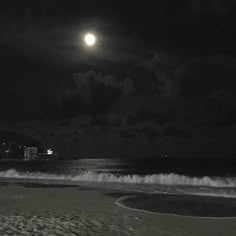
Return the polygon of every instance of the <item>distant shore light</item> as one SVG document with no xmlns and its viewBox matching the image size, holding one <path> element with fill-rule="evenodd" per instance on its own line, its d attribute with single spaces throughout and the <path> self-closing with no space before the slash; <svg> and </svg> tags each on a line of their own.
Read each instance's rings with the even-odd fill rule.
<svg viewBox="0 0 236 236">
<path fill-rule="evenodd" d="M 47 155 L 53 155 L 53 150 L 52 149 L 48 149 L 47 151 Z"/>
</svg>

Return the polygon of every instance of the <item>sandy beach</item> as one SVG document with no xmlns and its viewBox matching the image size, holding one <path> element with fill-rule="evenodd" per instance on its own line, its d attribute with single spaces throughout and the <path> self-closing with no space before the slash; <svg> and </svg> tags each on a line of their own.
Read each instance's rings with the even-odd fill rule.
<svg viewBox="0 0 236 236">
<path fill-rule="evenodd" d="M 219 219 L 177 216 L 165 214 L 153 214 L 129 209 L 122 207 L 115 203 L 119 197 L 127 195 L 128 193 L 111 190 L 97 190 L 80 187 L 51 185 L 51 186 L 36 184 L 21 185 L 12 183 L 8 184 L 7 183 L 0 186 L 0 235 L 72 235 L 100 235 L 102 236 L 107 235 L 111 236 L 116 235 L 127 235 L 153 236 L 157 235 L 166 236 L 205 236 L 236 236 L 236 218 L 217 218 Z"/>
</svg>

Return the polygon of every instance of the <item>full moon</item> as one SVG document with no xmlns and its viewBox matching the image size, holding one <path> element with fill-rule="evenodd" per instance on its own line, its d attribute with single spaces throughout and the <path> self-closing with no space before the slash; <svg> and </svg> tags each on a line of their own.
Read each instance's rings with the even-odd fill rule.
<svg viewBox="0 0 236 236">
<path fill-rule="evenodd" d="M 96 40 L 96 38 L 94 34 L 88 33 L 84 36 L 84 40 L 87 46 L 93 46 L 95 44 Z"/>
</svg>

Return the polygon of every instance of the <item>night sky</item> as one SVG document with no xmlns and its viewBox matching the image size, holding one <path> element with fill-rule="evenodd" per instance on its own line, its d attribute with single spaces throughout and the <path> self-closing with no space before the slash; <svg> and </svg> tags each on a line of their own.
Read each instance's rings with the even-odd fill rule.
<svg viewBox="0 0 236 236">
<path fill-rule="evenodd" d="M 66 1 L 52 0 L 0 0 L 0 129 L 29 135 L 39 140 L 47 148 L 52 147 L 63 156 L 102 157 L 158 157 L 166 153 L 171 157 L 233 157 L 236 153 L 236 31 L 236 1 L 234 0 L 137 1 L 70 0 Z M 86 32 L 93 32 L 97 38 L 97 43 L 92 49 L 84 45 L 83 36 Z"/>
</svg>

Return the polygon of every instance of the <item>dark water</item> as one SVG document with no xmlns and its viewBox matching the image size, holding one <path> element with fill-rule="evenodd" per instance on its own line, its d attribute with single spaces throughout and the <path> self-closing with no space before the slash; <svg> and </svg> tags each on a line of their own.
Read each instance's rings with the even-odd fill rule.
<svg viewBox="0 0 236 236">
<path fill-rule="evenodd" d="M 10 160 L 0 161 L 0 171 L 6 171 L 4 170 L 14 169 L 18 171 L 40 172 L 58 174 L 70 174 L 74 175 L 78 174 L 80 170 L 87 171 L 108 172 L 116 174 L 134 174 L 143 175 L 165 173 L 172 173 L 194 177 L 209 176 L 213 176 L 232 177 L 236 176 L 236 159 L 81 159 L 73 161 L 18 161 Z"/>
<path fill-rule="evenodd" d="M 122 204 L 130 208 L 152 212 L 159 213 L 180 215 L 187 216 L 210 217 L 236 217 L 236 198 L 226 198 L 201 196 L 181 195 L 169 195 L 171 194 L 166 195 L 162 194 L 148 195 L 143 194 L 143 195 L 134 196 L 128 197 L 122 201 Z"/>
</svg>

